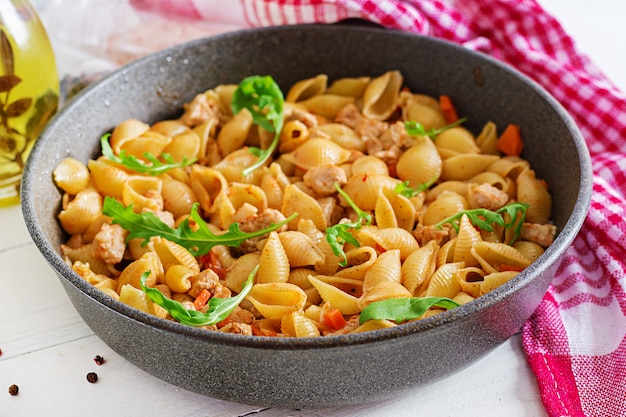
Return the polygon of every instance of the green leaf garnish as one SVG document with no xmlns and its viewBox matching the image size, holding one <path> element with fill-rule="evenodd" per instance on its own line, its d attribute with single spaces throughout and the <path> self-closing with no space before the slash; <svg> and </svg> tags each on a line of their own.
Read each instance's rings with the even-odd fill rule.
<svg viewBox="0 0 626 417">
<path fill-rule="evenodd" d="M 189 217 L 182 221 L 178 228 L 172 229 L 151 212 L 138 214 L 133 211 L 132 206 L 125 207 L 114 198 L 107 196 L 104 201 L 103 214 L 113 218 L 112 222 L 120 225 L 126 230 L 130 232 L 127 239 L 139 238 L 144 240 L 144 244 L 148 243 L 151 237 L 158 236 L 179 244 L 187 249 L 193 256 L 199 256 L 208 253 L 215 245 L 223 245 L 231 247 L 238 247 L 247 239 L 262 236 L 277 229 L 297 217 L 297 212 L 283 221 L 269 226 L 264 229 L 248 233 L 242 232 L 237 223 L 232 223 L 227 232 L 217 235 L 213 233 L 198 212 L 198 203 L 194 203 Z"/>
<path fill-rule="evenodd" d="M 166 297 L 161 291 L 156 288 L 151 288 L 146 286 L 146 279 L 150 273 L 149 271 L 144 272 L 140 279 L 141 288 L 152 301 L 167 310 L 174 319 L 183 324 L 193 326 L 210 326 L 223 321 L 248 294 L 253 286 L 253 279 L 260 265 L 256 265 L 249 275 L 243 285 L 240 293 L 234 297 L 222 298 L 212 297 L 208 303 L 208 309 L 206 313 L 199 311 L 186 309 L 183 304 Z"/>
<path fill-rule="evenodd" d="M 404 181 L 395 185 L 394 192 L 408 198 L 414 197 L 418 195 L 422 192 L 428 190 L 435 182 L 439 177 L 436 175 L 427 182 L 419 185 L 415 188 L 409 187 L 409 181 Z"/>
<path fill-rule="evenodd" d="M 435 228 L 441 229 L 444 224 L 449 223 L 458 233 L 460 220 L 463 215 L 467 215 L 471 223 L 476 227 L 489 232 L 493 232 L 493 223 L 508 228 L 515 226 L 515 232 L 509 244 L 512 244 L 519 237 L 524 221 L 528 204 L 516 202 L 507 205 L 495 211 L 480 208 L 461 211 L 449 217 L 434 225 Z M 505 214 L 508 214 L 510 220 L 507 222 L 504 217 Z M 518 220 L 518 212 L 520 215 Z"/>
<path fill-rule="evenodd" d="M 337 183 L 334 183 L 335 187 L 337 191 L 346 201 L 358 216 L 357 220 L 353 222 L 341 223 L 331 226 L 326 229 L 326 239 L 335 255 L 342 258 L 338 265 L 347 266 L 347 258 L 342 246 L 346 243 L 349 243 L 357 247 L 361 245 L 356 238 L 352 235 L 351 230 L 360 228 L 364 220 L 366 225 L 372 224 L 372 216 L 368 213 L 360 209 L 348 195 L 346 192 L 341 189 Z"/>
<path fill-rule="evenodd" d="M 187 166 L 195 162 L 195 159 L 189 160 L 185 157 L 182 162 L 175 162 L 170 154 L 166 153 L 162 153 L 159 158 L 147 152 L 143 156 L 149 163 L 144 162 L 133 155 L 128 154 L 127 150 L 122 150 L 119 155 L 115 155 L 108 141 L 110 134 L 105 134 L 100 139 L 103 156 L 112 161 L 122 165 L 128 169 L 139 173 L 143 173 L 155 176 L 163 173 L 171 169 Z"/>
<path fill-rule="evenodd" d="M 362 324 L 369 320 L 390 320 L 399 323 L 419 318 L 431 307 L 440 307 L 448 310 L 459 306 L 459 304 L 453 300 L 445 297 L 413 297 L 409 298 L 393 298 L 371 303 L 360 313 L 359 319 L 359 323 Z"/>
<path fill-rule="evenodd" d="M 264 150 L 257 148 L 249 148 L 250 152 L 257 156 L 258 160 L 252 165 L 244 169 L 243 175 L 245 176 L 263 165 L 267 159 L 271 156 L 277 146 L 280 134 L 283 124 L 283 114 L 284 98 L 282 92 L 271 76 L 250 76 L 241 81 L 234 93 L 231 104 L 233 114 L 237 114 L 241 110 L 245 108 L 251 112 L 253 118 L 253 122 L 268 131 L 275 133 L 274 139 L 268 148 Z"/>
<path fill-rule="evenodd" d="M 466 121 L 467 119 L 466 117 L 462 117 L 454 122 L 441 128 L 437 129 L 433 128 L 427 131 L 421 123 L 415 121 L 409 120 L 404 123 L 407 133 L 412 136 L 425 136 L 429 137 L 433 140 L 440 134 L 446 130 L 458 126 Z"/>
</svg>

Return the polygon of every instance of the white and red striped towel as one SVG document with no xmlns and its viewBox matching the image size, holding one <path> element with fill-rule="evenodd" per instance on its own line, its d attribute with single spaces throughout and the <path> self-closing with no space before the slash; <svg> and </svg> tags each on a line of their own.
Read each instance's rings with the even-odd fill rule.
<svg viewBox="0 0 626 417">
<path fill-rule="evenodd" d="M 574 118 L 586 139 L 593 160 L 594 181 L 591 207 L 584 226 L 562 262 L 542 303 L 523 328 L 523 344 L 531 367 L 537 377 L 544 404 L 549 416 L 626 416 L 626 217 L 626 97 L 579 51 L 561 25 L 534 0 L 245 0 L 227 2 L 215 0 L 129 0 L 136 7 L 211 22 L 219 22 L 248 27 L 303 23 L 328 23 L 347 18 L 363 18 L 391 28 L 442 38 L 491 55 L 515 67 L 538 82 L 556 97 Z"/>
</svg>

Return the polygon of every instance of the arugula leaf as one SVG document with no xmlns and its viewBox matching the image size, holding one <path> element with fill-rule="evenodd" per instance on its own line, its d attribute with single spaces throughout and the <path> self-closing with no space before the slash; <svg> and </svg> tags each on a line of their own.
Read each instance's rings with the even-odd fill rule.
<svg viewBox="0 0 626 417">
<path fill-rule="evenodd" d="M 284 98 L 282 92 L 271 76 L 250 76 L 241 81 L 234 93 L 231 104 L 233 114 L 237 114 L 241 110 L 245 108 L 250 111 L 253 117 L 253 122 L 268 131 L 275 133 L 274 139 L 268 148 L 264 150 L 257 148 L 251 147 L 249 151 L 259 158 L 254 164 L 244 169 L 243 175 L 245 176 L 263 165 L 276 149 L 283 124 L 283 114 Z"/>
<path fill-rule="evenodd" d="M 131 205 L 126 207 L 114 198 L 106 196 L 103 207 L 103 214 L 113 218 L 113 223 L 121 225 L 124 229 L 130 232 L 127 239 L 139 238 L 144 239 L 144 244 L 148 243 L 151 237 L 159 236 L 179 244 L 187 249 L 196 257 L 208 253 L 215 245 L 225 245 L 231 247 L 238 247 L 247 239 L 264 235 L 278 228 L 294 219 L 299 214 L 295 213 L 280 223 L 273 224 L 264 229 L 249 233 L 242 232 L 237 223 L 232 223 L 228 231 L 223 234 L 215 235 L 209 228 L 198 212 L 198 202 L 193 205 L 190 215 L 175 229 L 171 228 L 151 212 L 138 214 L 134 212 Z"/>
<path fill-rule="evenodd" d="M 171 169 L 187 166 L 195 162 L 195 159 L 189 160 L 185 157 L 181 163 L 175 162 L 170 154 L 166 153 L 162 153 L 160 157 L 165 163 L 155 156 L 147 152 L 143 156 L 149 163 L 144 162 L 133 155 L 128 154 L 126 150 L 122 150 L 119 155 L 115 155 L 108 141 L 110 134 L 106 134 L 102 136 L 100 141 L 103 155 L 108 159 L 136 172 L 148 174 L 155 176 L 163 173 Z"/>
<path fill-rule="evenodd" d="M 360 313 L 359 320 L 360 325 L 369 320 L 378 320 L 382 319 L 391 320 L 397 323 L 400 323 L 421 317 L 430 307 L 438 307 L 448 309 L 448 310 L 459 306 L 459 304 L 453 300 L 445 297 L 412 297 L 410 298 L 393 298 L 371 303 Z"/>
<path fill-rule="evenodd" d="M 223 321 L 248 294 L 253 286 L 253 279 L 260 265 L 256 265 L 249 275 L 243 285 L 240 293 L 234 297 L 222 298 L 212 297 L 208 303 L 208 309 L 206 313 L 194 310 L 189 310 L 185 308 L 183 304 L 168 298 L 157 288 L 151 288 L 146 286 L 146 280 L 151 271 L 144 272 L 140 279 L 141 288 L 152 301 L 162 307 L 169 312 L 174 319 L 183 324 L 193 326 L 210 326 Z"/>
<path fill-rule="evenodd" d="M 435 176 L 425 183 L 419 185 L 415 188 L 409 187 L 409 181 L 404 181 L 395 185 L 394 192 L 408 198 L 414 197 L 418 195 L 422 192 L 428 190 L 435 182 L 439 178 L 436 174 Z"/>
<path fill-rule="evenodd" d="M 450 124 L 438 129 L 433 128 L 427 131 L 421 123 L 414 121 L 410 120 L 405 122 L 405 128 L 408 134 L 412 136 L 425 136 L 429 137 L 433 140 L 440 134 L 446 130 L 459 125 L 466 121 L 467 117 L 463 117 Z"/>
<path fill-rule="evenodd" d="M 467 215 L 471 223 L 476 227 L 489 232 L 493 232 L 493 223 L 508 228 L 515 226 L 515 232 L 509 244 L 512 244 L 519 237 L 524 221 L 528 204 L 516 202 L 507 205 L 494 212 L 490 210 L 481 208 L 461 211 L 445 219 L 434 225 L 435 228 L 441 229 L 444 224 L 449 223 L 458 233 L 460 220 L 463 215 Z M 509 215 L 510 221 L 506 222 L 504 218 L 505 213 Z M 522 214 L 518 221 L 518 213 Z"/>
<path fill-rule="evenodd" d="M 357 214 L 358 218 L 353 222 L 341 223 L 331 226 L 326 229 L 326 239 L 335 255 L 343 259 L 339 262 L 339 266 L 347 266 L 347 258 L 342 246 L 346 243 L 352 244 L 357 247 L 361 245 L 356 238 L 351 234 L 351 229 L 359 229 L 364 221 L 366 225 L 372 224 L 372 216 L 368 213 L 360 209 L 348 195 L 345 191 L 344 192 L 336 182 L 334 185 L 337 191 Z"/>
</svg>

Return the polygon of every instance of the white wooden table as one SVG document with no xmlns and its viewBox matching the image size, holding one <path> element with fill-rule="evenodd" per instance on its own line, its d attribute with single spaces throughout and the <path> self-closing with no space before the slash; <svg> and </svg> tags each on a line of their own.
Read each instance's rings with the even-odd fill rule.
<svg viewBox="0 0 626 417">
<path fill-rule="evenodd" d="M 519 335 L 513 337 L 479 362 L 453 376 L 402 396 L 385 401 L 360 406 L 321 410 L 277 410 L 225 402 L 191 393 L 156 379 L 132 365 L 109 348 L 90 330 L 74 310 L 55 275 L 45 262 L 32 242 L 23 223 L 20 207 L 0 208 L 0 350 L 0 417 L 59 416 L 114 416 L 153 417 L 178 415 L 189 416 L 404 416 L 529 417 L 546 415 L 538 393 L 535 377 L 528 367 Z M 578 40 L 580 49 L 588 53 L 616 84 L 626 90 L 626 57 L 619 43 L 626 38 L 626 3 L 621 0 L 543 0 L 542 4 L 559 18 L 565 27 Z M 77 56 L 57 46 L 59 66 L 62 72 L 71 69 Z M 86 374 L 95 371 L 99 377 L 96 384 L 87 383 Z M 8 389 L 11 384 L 17 384 L 20 390 L 18 396 L 9 396 Z M 99 354 L 107 361 L 99 367 L 92 359 Z"/>
</svg>

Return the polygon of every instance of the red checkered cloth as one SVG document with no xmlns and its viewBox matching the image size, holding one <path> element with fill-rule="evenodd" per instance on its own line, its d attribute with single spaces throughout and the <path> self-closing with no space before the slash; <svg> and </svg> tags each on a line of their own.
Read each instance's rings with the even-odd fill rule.
<svg viewBox="0 0 626 417">
<path fill-rule="evenodd" d="M 131 0 L 136 6 L 146 9 L 160 9 L 168 13 L 183 11 L 186 16 L 211 21 L 219 9 L 222 18 L 245 27 L 303 23 L 329 23 L 348 18 L 363 18 L 391 28 L 442 38 L 491 55 L 515 67 L 541 84 L 571 113 L 586 139 L 593 162 L 594 184 L 590 211 L 580 233 L 566 253 L 543 301 L 522 329 L 522 341 L 531 367 L 537 377 L 543 402 L 549 416 L 626 416 L 626 280 L 625 271 L 626 249 L 626 96 L 613 85 L 574 44 L 560 24 L 533 0 L 334 0 L 244 0 L 230 2 L 225 11 L 225 3 L 212 0 Z"/>
</svg>

